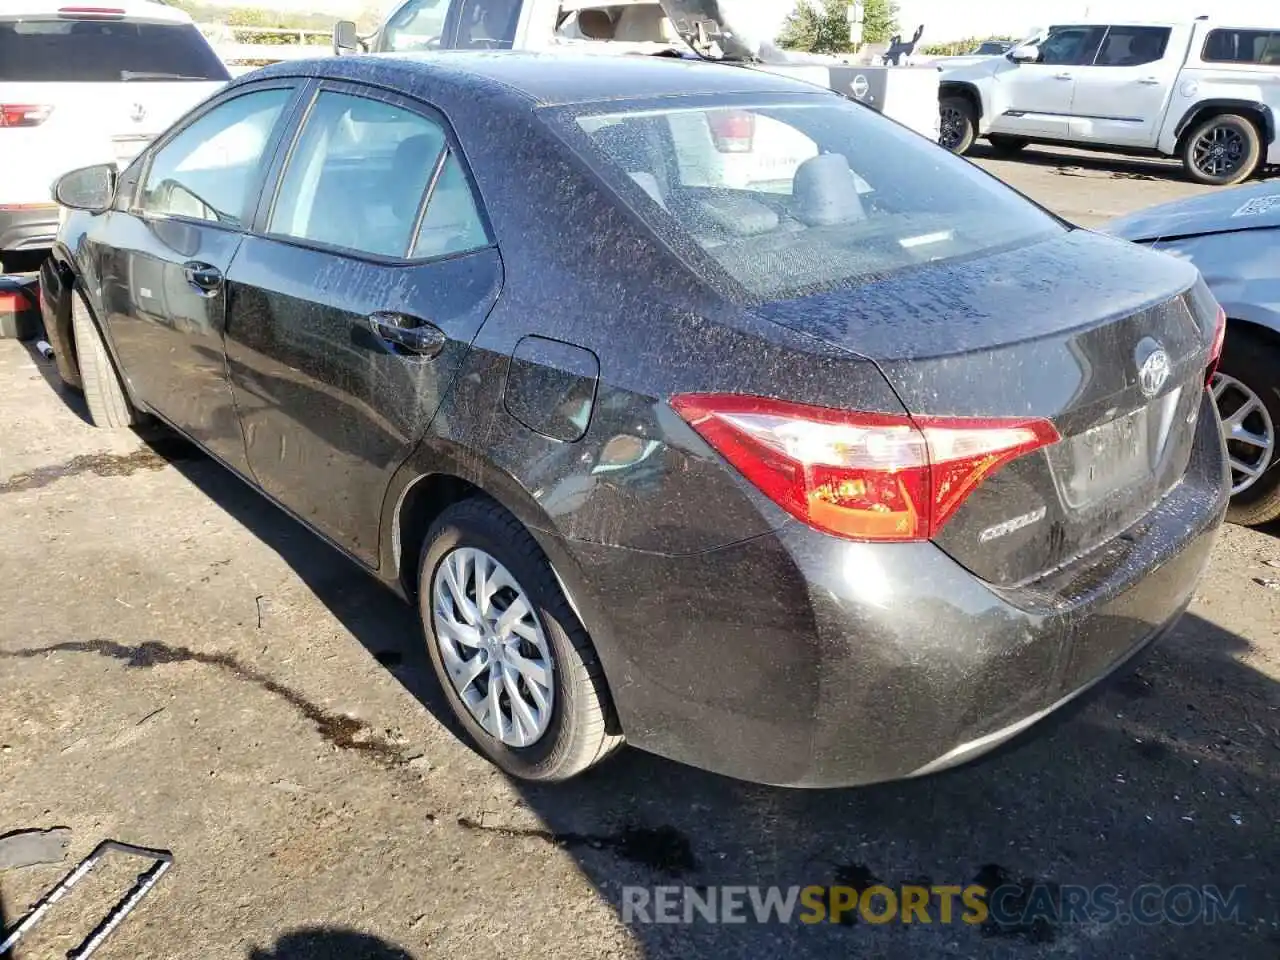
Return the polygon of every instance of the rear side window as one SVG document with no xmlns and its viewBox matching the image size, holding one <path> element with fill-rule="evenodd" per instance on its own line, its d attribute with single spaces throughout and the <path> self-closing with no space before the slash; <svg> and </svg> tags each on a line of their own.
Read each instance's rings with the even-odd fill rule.
<svg viewBox="0 0 1280 960">
<path fill-rule="evenodd" d="M 139 204 L 144 215 L 182 217 L 241 227 L 257 197 L 250 195 L 261 171 L 265 150 L 283 110 L 295 92 L 289 87 L 247 93 L 225 102 L 204 113 L 160 148 L 153 157 Z"/>
<path fill-rule="evenodd" d="M 622 112 L 615 107 L 546 109 L 545 117 L 675 251 L 696 245 L 752 298 L 780 299 L 922 263 L 954 260 L 1044 239 L 1066 228 L 990 176 L 916 135 L 855 103 L 815 96 L 811 102 L 715 108 L 644 107 Z"/>
<path fill-rule="evenodd" d="M 1207 35 L 1202 57 L 1205 62 L 1234 63 L 1273 66 L 1280 66 L 1280 30 L 1214 29 Z"/>
<path fill-rule="evenodd" d="M 269 233 L 380 256 L 431 258 L 464 252 L 488 244 L 468 182 L 449 153 L 444 129 L 430 118 L 388 103 L 340 93 L 322 92 L 313 106 L 290 157 L 270 219 Z M 429 188 L 432 196 L 418 223 Z"/>
<path fill-rule="evenodd" d="M 36 20 L 0 21 L 0 82 L 89 82 L 118 83 L 124 81 L 229 81 L 229 72 L 194 25 L 65 19 Z"/>
<path fill-rule="evenodd" d="M 1171 35 L 1170 28 L 1131 26 L 1114 26 L 1109 28 L 1095 61 L 1097 66 L 1139 66 L 1158 61 L 1163 58 Z"/>
</svg>

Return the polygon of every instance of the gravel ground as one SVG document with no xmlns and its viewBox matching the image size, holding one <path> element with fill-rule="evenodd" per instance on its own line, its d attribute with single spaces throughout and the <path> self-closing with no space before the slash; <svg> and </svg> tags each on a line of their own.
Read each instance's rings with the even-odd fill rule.
<svg viewBox="0 0 1280 960">
<path fill-rule="evenodd" d="M 581 780 L 554 790 L 513 786 L 464 746 L 444 716 L 412 613 L 330 549 L 181 441 L 93 431 L 78 400 L 53 388 L 53 370 L 20 343 L 0 340 L 0 678 L 0 829 L 67 826 L 74 836 L 67 864 L 0 873 L 0 915 L 9 922 L 104 837 L 173 849 L 177 865 L 98 953 L 98 958 L 615 958 L 924 957 L 1277 957 L 1277 755 L 1280 750 L 1280 590 L 1256 581 L 1280 577 L 1275 532 L 1226 528 L 1192 612 L 1129 673 L 1009 748 L 975 765 L 920 782 L 853 791 L 791 792 L 737 784 L 629 750 Z M 1125 893 L 1145 883 L 1246 888 L 1242 922 L 1182 925 L 1048 923 L 1008 926 L 924 924 L 624 925 L 621 886 L 875 883 L 1113 885 Z M 1018 162 L 979 161 L 1042 203 L 1083 224 L 1195 191 L 1167 165 L 1034 151 Z M 21 960 L 63 956 L 134 878 L 137 864 L 114 862 L 91 874 L 18 951 Z"/>
</svg>

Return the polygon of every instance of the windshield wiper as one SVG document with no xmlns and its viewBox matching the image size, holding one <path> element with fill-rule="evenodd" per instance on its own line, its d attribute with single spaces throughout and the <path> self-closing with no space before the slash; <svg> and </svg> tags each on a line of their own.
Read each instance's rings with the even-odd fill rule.
<svg viewBox="0 0 1280 960">
<path fill-rule="evenodd" d="M 133 80 L 172 80 L 195 81 L 207 81 L 211 79 L 206 77 L 163 72 L 153 72 L 121 71 L 121 80 L 125 82 Z"/>
</svg>

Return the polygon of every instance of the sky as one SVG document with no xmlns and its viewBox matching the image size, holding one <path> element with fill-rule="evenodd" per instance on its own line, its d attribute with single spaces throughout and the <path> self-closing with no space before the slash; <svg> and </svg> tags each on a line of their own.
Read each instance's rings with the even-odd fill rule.
<svg viewBox="0 0 1280 960">
<path fill-rule="evenodd" d="M 926 25 L 922 43 L 934 43 L 995 34 L 1027 35 L 1038 27 L 1065 20 L 1084 18 L 1121 20 L 1150 19 L 1191 19 L 1206 12 L 1217 18 L 1255 14 L 1257 20 L 1265 19 L 1264 10 L 1275 9 L 1280 0 L 971 0 L 967 3 L 954 0 L 899 0 L 900 22 L 904 35 L 910 36 L 920 23 Z M 349 13 L 363 5 L 362 0 L 212 0 L 228 6 L 256 6 L 281 10 Z M 794 6 L 794 0 L 721 0 L 722 4 L 732 4 L 747 12 L 762 32 L 775 30 Z M 382 0 L 382 5 L 388 10 L 397 0 Z"/>
</svg>

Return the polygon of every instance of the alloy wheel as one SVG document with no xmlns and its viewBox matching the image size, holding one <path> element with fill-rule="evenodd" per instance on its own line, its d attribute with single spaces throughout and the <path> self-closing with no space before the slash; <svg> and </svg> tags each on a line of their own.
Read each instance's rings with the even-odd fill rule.
<svg viewBox="0 0 1280 960">
<path fill-rule="evenodd" d="M 967 119 L 958 108 L 950 107 L 942 107 L 940 113 L 940 133 L 939 142 L 945 149 L 953 151 L 963 140 Z"/>
<path fill-rule="evenodd" d="M 1221 125 L 1211 127 L 1203 132 L 1195 142 L 1192 155 L 1195 166 L 1203 174 L 1212 178 L 1222 178 L 1235 174 L 1242 166 L 1250 148 L 1241 133 L 1231 126 Z"/>
<path fill-rule="evenodd" d="M 1266 406 L 1254 391 L 1240 380 L 1222 373 L 1217 373 L 1211 383 L 1211 389 L 1222 423 L 1223 436 L 1226 442 L 1232 477 L 1232 496 L 1237 495 L 1250 488 L 1259 480 L 1270 465 L 1275 451 L 1275 428 Z"/>
<path fill-rule="evenodd" d="M 473 718 L 488 734 L 509 747 L 522 748 L 536 743 L 548 730 L 554 704 L 554 663 L 549 643 L 527 593 L 504 566 L 485 551 L 470 547 L 453 549 L 438 565 L 432 583 L 432 613 L 435 641 L 455 691 Z"/>
</svg>

